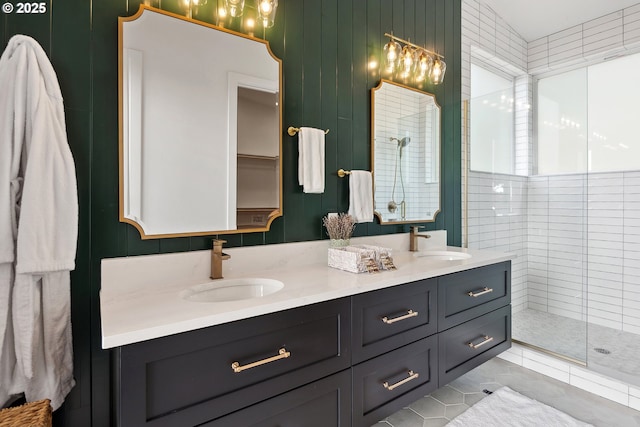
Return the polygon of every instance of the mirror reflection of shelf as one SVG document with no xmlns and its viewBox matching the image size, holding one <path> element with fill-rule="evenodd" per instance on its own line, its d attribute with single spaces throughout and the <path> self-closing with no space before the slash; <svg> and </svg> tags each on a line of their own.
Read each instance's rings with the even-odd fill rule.
<svg viewBox="0 0 640 427">
<path fill-rule="evenodd" d="M 278 161 L 280 157 L 276 156 L 266 156 L 260 155 L 246 154 L 238 153 L 237 156 L 239 160 L 255 160 L 274 161 Z"/>
<path fill-rule="evenodd" d="M 278 211 L 279 201 L 279 191 L 280 167 L 279 156 L 271 156 L 254 154 L 238 153 L 237 175 L 237 228 L 247 228 L 265 226 L 273 213 Z"/>
<path fill-rule="evenodd" d="M 279 209 L 275 207 L 255 207 L 251 208 L 237 208 L 237 228 L 251 228 L 265 226 L 273 214 Z"/>
</svg>

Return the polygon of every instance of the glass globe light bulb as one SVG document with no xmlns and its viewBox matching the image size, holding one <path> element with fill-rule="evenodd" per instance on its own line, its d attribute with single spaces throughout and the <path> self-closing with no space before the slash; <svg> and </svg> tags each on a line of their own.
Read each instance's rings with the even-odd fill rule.
<svg viewBox="0 0 640 427">
<path fill-rule="evenodd" d="M 259 17 L 262 22 L 264 28 L 270 28 L 274 25 L 275 21 L 275 17 L 276 11 L 278 4 L 278 0 L 256 0 L 256 4 Z"/>
<path fill-rule="evenodd" d="M 400 77 L 404 79 L 409 78 L 413 74 L 415 62 L 414 57 L 414 52 L 412 48 L 406 45 L 402 50 L 400 55 L 399 70 Z"/>
<path fill-rule="evenodd" d="M 434 85 L 438 85 L 438 84 L 442 83 L 446 69 L 446 63 L 438 57 L 434 62 L 431 72 L 431 80 Z"/>
<path fill-rule="evenodd" d="M 426 51 L 421 51 L 418 55 L 416 75 L 416 81 L 421 82 L 426 80 L 430 74 L 431 70 L 433 66 L 433 59 Z"/>
<path fill-rule="evenodd" d="M 261 1 L 260 4 L 260 10 L 263 14 L 267 14 L 271 13 L 272 7 L 271 2 L 267 1 Z"/>
<path fill-rule="evenodd" d="M 395 42 L 394 40 L 390 40 L 383 48 L 384 66 L 384 71 L 391 74 L 395 71 L 398 65 L 398 62 L 402 49 L 399 43 Z"/>
<path fill-rule="evenodd" d="M 239 17 L 243 15 L 244 7 L 244 0 L 224 0 L 224 6 L 227 11 L 228 15 L 232 17 Z"/>
</svg>

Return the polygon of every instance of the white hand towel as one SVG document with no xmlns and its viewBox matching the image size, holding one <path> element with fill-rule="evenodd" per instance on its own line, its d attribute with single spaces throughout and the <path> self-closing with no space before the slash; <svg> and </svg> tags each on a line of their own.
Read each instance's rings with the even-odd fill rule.
<svg viewBox="0 0 640 427">
<path fill-rule="evenodd" d="M 298 173 L 299 185 L 302 185 L 304 193 L 323 193 L 325 182 L 325 132 L 320 129 L 301 127 L 298 133 L 298 148 L 299 152 Z"/>
<path fill-rule="evenodd" d="M 349 178 L 350 204 L 348 213 L 352 216 L 357 223 L 368 222 L 373 222 L 373 198 L 372 173 L 367 171 L 352 170 Z"/>
</svg>

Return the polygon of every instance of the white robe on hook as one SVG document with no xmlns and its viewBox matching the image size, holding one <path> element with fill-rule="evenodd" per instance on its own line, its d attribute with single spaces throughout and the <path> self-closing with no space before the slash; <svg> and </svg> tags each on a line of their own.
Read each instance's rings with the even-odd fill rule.
<svg viewBox="0 0 640 427">
<path fill-rule="evenodd" d="M 78 204 L 74 161 L 67 140 L 62 96 L 55 72 L 46 54 L 35 40 L 28 36 L 16 35 L 11 38 L 0 60 L 0 155 L 2 167 L 0 174 L 0 273 L 6 270 L 15 274 L 0 274 L 0 333 L 6 336 L 12 332 L 16 364 L 10 387 L 0 386 L 0 398 L 7 387 L 11 393 L 24 392 L 28 401 L 49 398 L 54 409 L 59 407 L 74 384 L 70 312 L 70 271 L 74 269 L 78 228 Z M 11 359 L 10 351 L 0 339 L 0 356 Z M 12 318 L 6 321 L 3 315 L 10 309 Z M 8 287 L 10 297 L 7 302 Z"/>
</svg>

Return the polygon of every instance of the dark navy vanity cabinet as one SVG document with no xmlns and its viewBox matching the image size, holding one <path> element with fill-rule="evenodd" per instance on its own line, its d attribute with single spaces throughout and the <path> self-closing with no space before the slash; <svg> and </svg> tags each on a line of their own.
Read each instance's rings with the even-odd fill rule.
<svg viewBox="0 0 640 427">
<path fill-rule="evenodd" d="M 511 347 L 511 262 L 501 263 L 443 276 L 438 279 L 438 333 L 439 386 L 441 387 L 507 349 Z"/>
<path fill-rule="evenodd" d="M 353 426 L 370 426 L 393 412 L 393 408 L 401 408 L 428 394 L 437 388 L 437 279 L 427 279 L 368 293 L 352 296 L 353 316 L 352 338 L 353 346 Z"/>
<path fill-rule="evenodd" d="M 447 275 L 220 325 L 124 346 L 115 350 L 116 371 L 116 417 L 120 426 L 311 426 L 369 426 L 440 387 L 510 347 L 511 343 L 510 265 L 508 261 Z"/>
<path fill-rule="evenodd" d="M 343 298 L 225 324 L 120 347 L 116 350 L 117 358 L 118 421 L 120 426 L 193 426 L 203 424 L 349 368 L 351 364 L 350 337 L 350 298 Z M 341 399 L 350 394 L 339 381 L 334 384 L 339 388 Z"/>
</svg>

